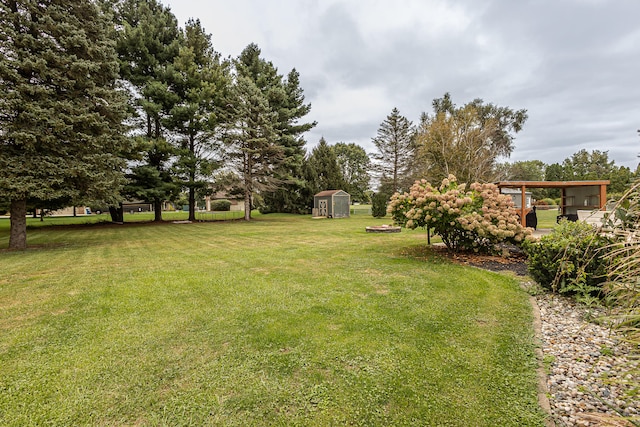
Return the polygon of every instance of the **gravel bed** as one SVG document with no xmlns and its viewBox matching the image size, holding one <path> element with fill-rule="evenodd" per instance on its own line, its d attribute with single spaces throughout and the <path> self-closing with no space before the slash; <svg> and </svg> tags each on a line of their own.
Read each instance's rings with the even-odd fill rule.
<svg viewBox="0 0 640 427">
<path fill-rule="evenodd" d="M 543 361 L 547 375 L 547 386 L 552 418 L 557 426 L 627 426 L 640 425 L 640 376 L 638 370 L 640 359 L 629 357 L 629 347 L 616 332 L 602 325 L 589 321 L 601 317 L 604 313 L 585 308 L 562 296 L 547 294 L 534 296 L 540 309 L 542 341 Z M 628 374 L 635 367 L 636 374 Z"/>
</svg>

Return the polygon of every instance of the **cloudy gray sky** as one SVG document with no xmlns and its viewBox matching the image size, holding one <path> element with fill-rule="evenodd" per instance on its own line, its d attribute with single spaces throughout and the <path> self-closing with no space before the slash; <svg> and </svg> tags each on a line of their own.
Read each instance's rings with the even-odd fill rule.
<svg viewBox="0 0 640 427">
<path fill-rule="evenodd" d="M 608 150 L 610 159 L 635 170 L 640 152 L 640 27 L 640 0 L 379 0 L 162 0 L 176 15 L 182 26 L 189 17 L 199 18 L 207 31 L 213 35 L 214 48 L 225 56 L 236 57 L 251 41 L 258 44 L 265 59 L 272 61 L 282 75 L 294 67 L 299 71 L 307 101 L 313 103 L 309 119 L 318 121 L 318 126 L 306 135 L 309 147 L 315 145 L 322 135 L 328 142 L 355 142 L 369 151 L 374 150 L 371 141 L 381 123 L 394 107 L 415 123 L 423 111 L 431 112 L 431 101 L 449 91 L 455 103 L 461 105 L 475 98 L 514 109 L 528 109 L 529 118 L 523 131 L 516 135 L 515 149 L 509 161 L 538 159 L 548 163 L 560 162 L 579 150 Z"/>
</svg>

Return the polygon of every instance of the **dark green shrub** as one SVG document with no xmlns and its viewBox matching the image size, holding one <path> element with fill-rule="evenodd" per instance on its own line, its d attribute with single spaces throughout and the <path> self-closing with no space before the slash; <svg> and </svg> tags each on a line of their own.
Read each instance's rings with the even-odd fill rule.
<svg viewBox="0 0 640 427">
<path fill-rule="evenodd" d="M 211 207 L 212 211 L 230 211 L 231 203 L 229 200 L 221 199 L 223 200 L 216 200 L 211 203 Z"/>
<path fill-rule="evenodd" d="M 581 221 L 573 222 L 562 220 L 552 233 L 543 237 L 538 241 L 526 241 L 523 247 L 528 257 L 528 266 L 529 274 L 542 286 L 554 292 L 575 294 L 578 299 L 588 300 L 599 295 L 603 285 L 607 279 L 607 269 L 609 262 L 605 256 L 608 248 L 612 242 L 610 238 L 604 236 L 594 227 Z"/>
<path fill-rule="evenodd" d="M 388 194 L 378 192 L 378 193 L 373 194 L 372 199 L 372 216 L 377 218 L 381 218 L 387 216 L 387 206 L 389 198 Z"/>
</svg>

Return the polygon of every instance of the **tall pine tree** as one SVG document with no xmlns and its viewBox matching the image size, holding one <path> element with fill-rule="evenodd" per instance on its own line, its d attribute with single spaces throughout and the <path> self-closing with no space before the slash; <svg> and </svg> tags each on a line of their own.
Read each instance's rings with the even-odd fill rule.
<svg viewBox="0 0 640 427">
<path fill-rule="evenodd" d="M 184 187 L 188 190 L 189 220 L 195 221 L 195 202 L 197 193 L 206 193 L 210 187 L 210 180 L 214 170 L 219 167 L 219 159 L 221 148 L 216 133 L 223 117 L 219 112 L 225 107 L 224 103 L 230 83 L 228 64 L 220 62 L 219 54 L 215 52 L 211 43 L 211 36 L 206 33 L 198 20 L 190 20 L 185 27 L 182 47 L 174 62 L 173 68 L 175 72 L 172 88 L 178 99 L 166 121 L 167 125 L 175 132 L 179 142 L 178 159 L 175 166 Z"/>
<path fill-rule="evenodd" d="M 309 169 L 315 173 L 315 177 L 310 184 L 314 194 L 320 191 L 329 190 L 337 190 L 342 189 L 345 185 L 340 167 L 337 160 L 336 154 L 330 145 L 329 146 L 324 138 L 321 138 L 319 142 L 313 149 L 308 159 Z"/>
<path fill-rule="evenodd" d="M 163 122 L 179 98 L 169 90 L 174 78 L 172 66 L 180 50 L 181 35 L 176 18 L 171 11 L 156 0 L 122 0 L 115 3 L 117 52 L 119 56 L 121 77 L 130 84 L 130 93 L 137 118 L 134 122 L 132 144 L 137 142 L 142 154 L 142 161 L 131 165 L 130 183 L 126 188 L 127 196 L 144 200 L 154 204 L 155 221 L 162 221 L 162 203 L 172 198 L 179 192 L 180 186 L 174 181 L 171 165 L 175 149 L 168 139 L 167 130 Z"/>
<path fill-rule="evenodd" d="M 122 123 L 126 114 L 126 100 L 117 88 L 118 64 L 113 44 L 109 36 L 109 24 L 95 2 L 87 0 L 3 0 L 0 4 L 0 191 L 11 199 L 11 227 L 9 247 L 13 249 L 26 249 L 26 199 L 54 200 L 66 198 L 73 202 L 84 200 L 114 200 L 123 182 L 122 170 L 124 165 L 120 156 L 124 148 Z"/>
<path fill-rule="evenodd" d="M 241 182 L 244 198 L 245 220 L 250 220 L 254 197 L 258 192 L 273 191 L 280 183 L 272 171 L 279 166 L 284 159 L 283 147 L 277 143 L 277 134 L 274 127 L 277 115 L 270 107 L 266 98 L 251 78 L 241 76 L 237 77 L 230 95 L 226 113 L 223 139 L 228 147 L 226 154 L 229 164 L 241 178 Z"/>
<path fill-rule="evenodd" d="M 279 181 L 279 185 L 272 190 L 263 192 L 264 212 L 279 212 L 302 213 L 306 208 L 306 203 L 303 196 L 305 185 L 303 166 L 306 153 L 304 147 L 306 142 L 302 135 L 315 126 L 317 122 L 302 122 L 303 118 L 310 112 L 311 104 L 305 104 L 304 92 L 300 86 L 300 77 L 298 72 L 294 69 L 287 74 L 286 78 L 278 73 L 277 68 L 270 62 L 260 57 L 261 51 L 257 45 L 251 43 L 243 51 L 236 62 L 238 74 L 251 79 L 264 95 L 270 107 L 276 114 L 274 129 L 277 134 L 277 144 L 282 147 L 284 158 L 283 162 L 273 170 L 274 177 Z"/>
<path fill-rule="evenodd" d="M 400 114 L 398 109 L 394 108 L 392 111 L 380 125 L 376 137 L 372 140 L 377 150 L 371 156 L 374 161 L 374 168 L 378 173 L 381 181 L 384 176 L 390 179 L 393 192 L 397 192 L 402 188 L 407 186 L 407 181 L 412 181 L 410 176 L 415 158 L 415 150 L 414 139 L 415 131 L 411 122 L 406 118 Z"/>
</svg>

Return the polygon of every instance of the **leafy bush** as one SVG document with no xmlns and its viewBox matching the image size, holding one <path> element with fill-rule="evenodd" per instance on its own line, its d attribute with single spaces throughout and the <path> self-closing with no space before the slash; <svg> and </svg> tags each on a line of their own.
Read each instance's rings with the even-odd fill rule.
<svg viewBox="0 0 640 427">
<path fill-rule="evenodd" d="M 545 210 L 548 209 L 548 203 L 546 200 L 542 199 L 543 200 L 537 200 L 534 204 L 537 208 L 541 210 Z"/>
<path fill-rule="evenodd" d="M 426 180 L 416 181 L 408 193 L 393 195 L 388 208 L 396 224 L 412 229 L 419 227 L 431 228 L 436 234 L 440 235 L 447 248 L 454 251 L 463 251 L 490 252 L 494 250 L 497 243 L 506 242 L 520 244 L 532 231 L 522 227 L 511 198 L 501 194 L 496 185 L 473 183 L 467 189 L 465 184 L 458 184 L 455 176 L 449 175 L 436 190 Z"/>
<path fill-rule="evenodd" d="M 600 295 L 603 285 L 607 279 L 607 269 L 610 262 L 603 256 L 612 242 L 611 238 L 603 235 L 594 227 L 581 221 L 573 222 L 565 220 L 561 221 L 551 234 L 544 236 L 537 242 L 528 241 L 522 246 L 528 256 L 528 267 L 529 273 L 541 286 L 554 292 L 575 294 L 578 298 L 587 302 L 592 298 Z"/>
<path fill-rule="evenodd" d="M 380 192 L 373 194 L 372 199 L 372 216 L 377 218 L 381 218 L 387 215 L 387 206 L 389 198 L 387 194 Z"/>
<path fill-rule="evenodd" d="M 214 211 L 230 211 L 231 203 L 230 201 L 225 199 L 220 199 L 222 200 L 216 200 L 211 203 L 211 209 Z"/>
</svg>

